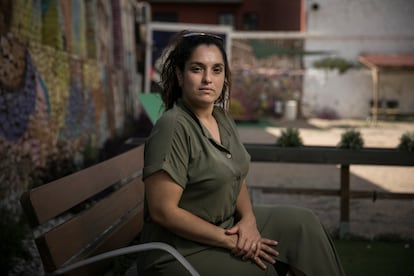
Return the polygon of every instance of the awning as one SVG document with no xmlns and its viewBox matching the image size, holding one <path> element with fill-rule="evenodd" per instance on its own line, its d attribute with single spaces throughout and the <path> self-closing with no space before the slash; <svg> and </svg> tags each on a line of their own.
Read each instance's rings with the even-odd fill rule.
<svg viewBox="0 0 414 276">
<path fill-rule="evenodd" d="M 387 54 L 389 55 L 381 54 L 363 54 L 359 56 L 359 61 L 370 68 L 387 69 L 414 69 L 414 54 Z"/>
<path fill-rule="evenodd" d="M 373 84 L 373 100 L 372 117 L 374 124 L 377 120 L 378 116 L 379 86 L 379 72 L 389 70 L 414 70 L 414 54 L 361 54 L 359 57 L 359 61 L 363 64 L 370 68 L 372 74 Z"/>
</svg>

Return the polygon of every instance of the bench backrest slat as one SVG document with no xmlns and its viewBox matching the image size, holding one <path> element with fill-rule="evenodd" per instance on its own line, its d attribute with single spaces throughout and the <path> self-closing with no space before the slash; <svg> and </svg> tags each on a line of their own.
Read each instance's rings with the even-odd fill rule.
<svg viewBox="0 0 414 276">
<path fill-rule="evenodd" d="M 75 261 L 77 261 L 102 253 L 115 249 L 127 246 L 130 244 L 131 240 L 133 240 L 141 230 L 143 226 L 143 211 L 142 209 L 133 214 L 128 220 L 124 222 L 122 226 L 118 228 L 104 239 L 102 240 L 100 244 L 95 247 L 94 250 L 80 257 Z M 104 275 L 107 269 L 104 263 L 109 264 L 113 260 L 109 259 L 95 264 L 88 265 L 72 271 L 67 276 L 79 276 Z"/>
<path fill-rule="evenodd" d="M 144 184 L 142 180 L 143 156 L 143 145 L 98 164 L 26 192 L 20 199 L 25 212 L 31 219 L 33 229 L 39 233 L 35 240 L 44 265 L 45 271 L 51 272 L 63 265 L 114 249 L 126 246 L 138 235 L 143 226 Z M 84 267 L 73 272 L 73 275 L 101 275 L 105 261 Z"/>
<path fill-rule="evenodd" d="M 56 180 L 47 184 L 34 189 L 30 193 L 30 199 L 32 207 L 36 212 L 36 219 L 38 224 L 42 224 L 60 214 L 66 211 L 101 191 L 107 188 L 119 180 L 129 176 L 143 167 L 143 146 L 137 148 L 93 166 L 62 178 Z"/>
<path fill-rule="evenodd" d="M 61 265 L 80 250 L 85 247 L 95 238 L 102 234 L 102 231 L 109 228 L 119 219 L 127 215 L 129 211 L 137 207 L 143 208 L 143 184 L 140 179 L 129 184 L 112 194 L 89 209 L 76 216 L 64 224 L 46 233 L 46 234 L 40 238 L 46 240 L 41 244 L 46 244 L 50 251 L 51 256 L 53 256 L 53 261 L 57 266 Z M 93 220 L 94 224 L 88 223 Z"/>
</svg>

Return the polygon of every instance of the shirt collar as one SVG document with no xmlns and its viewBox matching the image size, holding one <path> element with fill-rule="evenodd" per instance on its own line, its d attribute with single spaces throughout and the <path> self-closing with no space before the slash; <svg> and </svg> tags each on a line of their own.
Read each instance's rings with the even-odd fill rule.
<svg viewBox="0 0 414 276">
<path fill-rule="evenodd" d="M 221 132 L 221 136 L 222 144 L 226 146 L 227 146 L 229 139 L 228 139 L 232 134 L 232 129 L 229 122 L 229 119 L 225 113 L 225 112 L 221 107 L 215 106 L 213 110 L 213 115 L 216 119 L 219 126 L 219 128 Z M 202 124 L 198 118 L 192 111 L 184 102 L 180 97 L 176 102 L 176 106 L 177 106 L 189 115 L 197 122 L 201 129 L 205 137 L 211 138 L 210 134 L 208 132 Z"/>
</svg>

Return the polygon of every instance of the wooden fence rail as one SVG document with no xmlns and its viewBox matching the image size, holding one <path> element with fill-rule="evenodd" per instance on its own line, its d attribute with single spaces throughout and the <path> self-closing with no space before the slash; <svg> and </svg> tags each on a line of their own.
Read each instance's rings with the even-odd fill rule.
<svg viewBox="0 0 414 276">
<path fill-rule="evenodd" d="M 414 153 L 395 149 L 373 148 L 367 148 L 358 150 L 344 149 L 333 147 L 306 146 L 302 147 L 280 147 L 269 144 L 258 144 L 246 143 L 245 146 L 251 157 L 251 162 L 269 162 L 292 163 L 325 164 L 332 164 L 340 166 L 340 185 L 339 189 L 301 188 L 296 187 L 294 188 L 261 186 L 251 186 L 249 189 L 266 193 L 304 194 L 311 195 L 340 196 L 340 224 L 339 231 L 340 237 L 344 237 L 349 231 L 350 213 L 350 199 L 355 198 L 370 198 L 374 201 L 378 199 L 406 199 L 410 200 L 414 199 L 414 193 L 396 193 L 377 191 L 350 191 L 350 165 L 412 166 L 414 166 Z"/>
</svg>

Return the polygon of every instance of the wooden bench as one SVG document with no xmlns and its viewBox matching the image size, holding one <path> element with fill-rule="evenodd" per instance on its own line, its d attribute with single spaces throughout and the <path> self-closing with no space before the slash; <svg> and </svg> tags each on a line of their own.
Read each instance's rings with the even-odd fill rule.
<svg viewBox="0 0 414 276">
<path fill-rule="evenodd" d="M 156 243 L 129 246 L 132 241 L 137 238 L 143 226 L 144 192 L 144 185 L 141 178 L 143 165 L 143 146 L 138 146 L 111 159 L 25 192 L 20 199 L 24 211 L 28 218 L 38 250 L 42 260 L 45 272 L 49 274 L 60 274 L 69 271 L 68 275 L 104 275 L 111 266 L 111 258 L 119 255 L 154 249 L 165 250 L 173 255 L 194 275 L 198 275 L 185 259 L 174 249 L 166 244 Z"/>
</svg>

